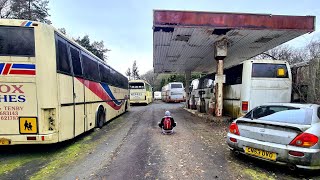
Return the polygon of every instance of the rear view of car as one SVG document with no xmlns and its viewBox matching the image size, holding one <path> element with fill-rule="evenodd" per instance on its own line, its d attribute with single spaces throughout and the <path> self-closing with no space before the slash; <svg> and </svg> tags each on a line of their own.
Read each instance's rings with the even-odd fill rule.
<svg viewBox="0 0 320 180">
<path fill-rule="evenodd" d="M 320 112 L 319 105 L 310 104 L 306 105 L 286 103 L 284 104 L 276 103 L 274 104 L 269 104 L 256 107 L 243 117 L 237 119 L 230 125 L 227 137 L 227 142 L 231 150 L 237 153 L 241 153 L 261 159 L 287 165 L 291 168 L 320 169 L 320 150 L 319 143 L 320 127 L 319 118 Z"/>
</svg>

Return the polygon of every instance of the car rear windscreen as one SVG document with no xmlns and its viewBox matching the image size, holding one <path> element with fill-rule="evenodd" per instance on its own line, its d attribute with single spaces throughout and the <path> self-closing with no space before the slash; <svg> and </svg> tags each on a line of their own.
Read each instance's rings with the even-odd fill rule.
<svg viewBox="0 0 320 180">
<path fill-rule="evenodd" d="M 144 89 L 144 83 L 140 82 L 136 82 L 134 83 L 129 83 L 129 88 L 132 89 Z"/>
<path fill-rule="evenodd" d="M 34 28 L 20 27 L 12 27 L 0 26 L 0 56 L 21 56 L 34 57 L 35 55 L 35 45 Z"/>
<path fill-rule="evenodd" d="M 178 88 L 182 88 L 182 84 L 171 84 L 171 88 L 173 89 Z"/>
<path fill-rule="evenodd" d="M 279 64 L 261 63 L 253 63 L 252 66 L 252 77 L 265 78 L 288 78 L 288 73 L 287 66 L 284 64 Z M 284 74 L 280 76 L 279 77 L 278 72 L 281 68 L 284 72 Z"/>
<path fill-rule="evenodd" d="M 284 106 L 262 106 L 255 108 L 253 111 L 246 115 L 247 118 L 250 118 L 252 116 L 253 119 L 257 119 L 267 121 L 279 122 L 286 123 L 299 124 L 306 125 L 310 125 L 312 120 L 312 110 L 307 108 L 300 108 Z"/>
</svg>

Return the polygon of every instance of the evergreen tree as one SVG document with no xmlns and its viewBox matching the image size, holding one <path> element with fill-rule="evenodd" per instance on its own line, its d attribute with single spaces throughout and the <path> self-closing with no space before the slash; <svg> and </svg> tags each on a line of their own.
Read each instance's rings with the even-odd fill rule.
<svg viewBox="0 0 320 180">
<path fill-rule="evenodd" d="M 49 0 L 8 0 L 3 6 L 4 8 L 4 5 L 9 6 L 11 7 L 7 9 L 7 10 L 11 11 L 6 13 L 5 12 L 1 12 L 2 16 L 3 15 L 9 14 L 4 18 L 24 19 L 29 20 L 42 22 L 46 23 L 51 24 L 51 21 L 47 18 L 50 16 L 48 12 L 49 8 L 48 7 Z"/>
<path fill-rule="evenodd" d="M 103 41 L 97 42 L 99 41 L 94 41 L 91 45 L 90 40 L 90 39 L 88 35 L 85 35 L 85 36 L 81 38 L 79 36 L 75 41 L 77 42 L 82 46 L 95 55 L 99 58 L 105 61 L 107 60 L 107 58 L 106 53 L 111 50 L 104 47 L 104 43 Z"/>
</svg>

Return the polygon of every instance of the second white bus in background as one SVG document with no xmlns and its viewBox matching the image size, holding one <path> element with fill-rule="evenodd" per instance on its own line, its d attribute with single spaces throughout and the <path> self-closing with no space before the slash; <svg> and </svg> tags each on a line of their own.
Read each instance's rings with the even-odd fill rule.
<svg viewBox="0 0 320 180">
<path fill-rule="evenodd" d="M 291 71 L 289 65 L 286 61 L 276 60 L 247 60 L 239 64 L 223 71 L 226 76 L 226 81 L 223 88 L 224 90 L 224 106 L 223 108 L 224 114 L 236 118 L 241 116 L 255 107 L 265 103 L 281 102 L 286 103 L 291 101 L 292 81 Z M 195 103 L 195 106 L 199 111 L 201 102 L 200 96 L 202 96 L 202 101 L 205 101 L 205 112 L 212 113 L 215 111 L 209 107 L 209 103 L 215 100 L 212 96 L 214 96 L 214 84 L 215 74 L 210 74 L 199 79 L 199 82 L 195 83 L 198 87 L 193 87 L 190 99 L 189 104 Z"/>
<path fill-rule="evenodd" d="M 185 96 L 186 96 L 184 87 L 182 82 L 172 82 L 162 87 L 161 98 L 162 96 L 162 101 L 167 102 L 184 102 L 185 100 Z"/>
</svg>

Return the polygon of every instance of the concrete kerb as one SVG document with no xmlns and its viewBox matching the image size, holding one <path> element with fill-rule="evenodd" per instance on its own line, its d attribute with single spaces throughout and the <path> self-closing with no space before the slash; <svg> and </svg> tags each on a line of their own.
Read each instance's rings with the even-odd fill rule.
<svg viewBox="0 0 320 180">
<path fill-rule="evenodd" d="M 232 121 L 231 117 L 224 116 L 220 117 L 216 117 L 212 115 L 204 113 L 201 113 L 196 110 L 186 109 L 188 108 L 182 108 L 185 110 L 190 113 L 195 115 L 196 116 L 200 117 L 200 118 L 205 120 L 205 122 L 207 122 L 215 124 L 228 124 Z"/>
</svg>

